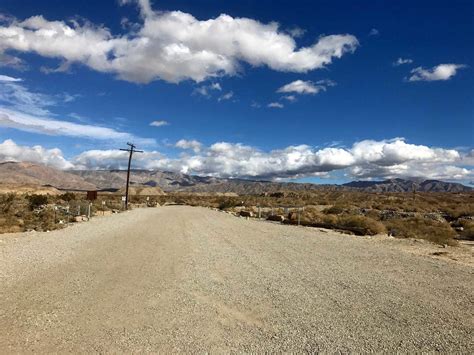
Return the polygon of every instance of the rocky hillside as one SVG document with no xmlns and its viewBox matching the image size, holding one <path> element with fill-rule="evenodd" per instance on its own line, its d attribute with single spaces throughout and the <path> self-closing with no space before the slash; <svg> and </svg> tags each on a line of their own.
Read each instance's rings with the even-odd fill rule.
<svg viewBox="0 0 474 355">
<path fill-rule="evenodd" d="M 78 175 L 56 169 L 42 165 L 25 162 L 2 162 L 0 165 L 0 180 L 1 184 L 30 185 L 52 186 L 59 189 L 86 190 L 93 190 L 96 188 L 95 184 L 86 181 Z"/>
<path fill-rule="evenodd" d="M 464 192 L 471 191 L 473 188 L 457 183 L 453 183 L 436 180 L 421 180 L 417 179 L 411 180 L 402 179 L 398 178 L 399 179 L 392 179 L 381 181 L 355 181 L 348 183 L 342 185 L 346 187 L 354 188 L 368 192 L 411 192 L 415 191 L 426 192 Z"/>
<path fill-rule="evenodd" d="M 258 194 L 275 192 L 283 190 L 304 191 L 325 188 L 337 189 L 342 187 L 335 185 L 327 185 L 303 183 L 285 183 L 266 181 L 257 181 L 241 179 L 230 179 L 210 177 L 203 177 L 163 171 L 133 170 L 130 177 L 131 185 L 147 185 L 153 187 L 160 187 L 165 191 L 177 191 L 207 193 L 226 193 L 249 194 Z M 126 171 L 112 170 L 102 170 L 92 171 L 71 171 L 71 173 L 77 174 L 87 181 L 96 184 L 99 189 L 115 189 L 123 187 L 126 181 Z"/>
<path fill-rule="evenodd" d="M 202 177 L 164 171 L 132 170 L 130 179 L 131 185 L 146 185 L 152 187 L 159 187 L 166 191 L 176 191 L 191 186 L 213 184 L 221 180 L 210 177 Z M 69 171 L 72 173 L 79 176 L 86 181 L 96 185 L 100 189 L 109 189 L 113 190 L 122 188 L 126 182 L 126 170 L 82 170 L 80 171 Z"/>
</svg>

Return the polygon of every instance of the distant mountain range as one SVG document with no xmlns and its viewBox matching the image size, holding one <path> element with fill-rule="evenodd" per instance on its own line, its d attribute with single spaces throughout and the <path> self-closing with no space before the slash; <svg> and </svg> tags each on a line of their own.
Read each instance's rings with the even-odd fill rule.
<svg viewBox="0 0 474 355">
<path fill-rule="evenodd" d="M 341 185 L 278 182 L 204 177 L 164 171 L 133 170 L 131 176 L 131 186 L 138 186 L 158 187 L 167 192 L 175 191 L 209 193 L 215 192 L 220 193 L 257 194 L 284 191 L 308 191 L 322 189 L 338 190 L 353 189 L 369 192 L 411 192 L 415 190 L 425 192 L 466 192 L 474 189 L 458 183 L 453 183 L 434 180 L 406 179 L 392 179 L 381 181 L 355 181 Z M 0 183 L 17 184 L 35 184 L 45 186 L 51 186 L 65 190 L 91 190 L 95 189 L 112 191 L 116 191 L 124 187 L 126 180 L 126 170 L 94 170 L 62 171 L 42 165 L 30 163 L 5 162 L 0 164 Z"/>
<path fill-rule="evenodd" d="M 355 181 L 341 185 L 343 186 L 360 189 L 367 192 L 411 192 L 415 191 L 430 192 L 462 192 L 471 191 L 473 188 L 457 183 L 453 183 L 436 180 L 426 180 L 414 179 L 412 180 L 396 178 L 397 179 L 390 179 L 382 181 Z"/>
<path fill-rule="evenodd" d="M 96 188 L 96 184 L 85 181 L 82 177 L 66 171 L 58 170 L 47 166 L 25 162 L 4 162 L 0 164 L 0 183 L 7 184 L 25 184 L 47 186 L 51 186 L 62 189 L 91 190 Z"/>
</svg>

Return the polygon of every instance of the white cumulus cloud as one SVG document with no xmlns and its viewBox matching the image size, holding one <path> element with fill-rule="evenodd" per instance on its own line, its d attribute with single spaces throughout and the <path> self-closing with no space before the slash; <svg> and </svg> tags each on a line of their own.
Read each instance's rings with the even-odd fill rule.
<svg viewBox="0 0 474 355">
<path fill-rule="evenodd" d="M 134 166 L 145 169 L 155 169 L 210 176 L 275 180 L 289 178 L 299 178 L 313 176 L 323 176 L 331 172 L 339 170 L 346 171 L 348 176 L 354 178 L 367 178 L 422 177 L 435 179 L 464 180 L 468 181 L 474 179 L 474 162 L 470 162 L 468 154 L 463 158 L 457 150 L 406 143 L 401 137 L 389 140 L 365 140 L 356 142 L 349 148 L 336 147 L 316 148 L 306 145 L 300 145 L 267 151 L 239 143 L 218 142 L 206 147 L 196 141 L 180 140 L 175 145 L 183 149 L 191 150 L 194 154 L 182 154 L 173 159 L 156 151 L 147 151 L 134 157 Z M 41 147 L 21 147 L 8 140 L 0 146 L 0 160 L 26 160 L 39 162 L 58 167 L 68 168 L 72 166 L 77 169 L 123 168 L 127 166 L 128 153 L 117 150 L 90 150 L 82 153 L 68 161 L 63 158 L 60 150 L 47 150 Z"/>
<path fill-rule="evenodd" d="M 429 69 L 425 69 L 421 67 L 417 67 L 411 71 L 411 76 L 407 79 L 410 81 L 443 81 L 448 80 L 456 74 L 458 70 L 466 67 L 466 65 L 456 64 L 441 64 Z"/>
<path fill-rule="evenodd" d="M 338 34 L 322 36 L 312 45 L 305 47 L 298 47 L 293 37 L 280 29 L 278 24 L 274 22 L 266 24 L 250 18 L 238 18 L 223 14 L 207 20 L 199 20 L 190 14 L 179 11 L 153 11 L 148 1 L 139 1 L 142 23 L 135 29 L 126 34 L 113 34 L 109 29 L 88 22 L 80 23 L 76 21 L 50 21 L 41 16 L 34 16 L 22 21 L 14 19 L 0 27 L 0 53 L 11 51 L 26 53 L 35 53 L 44 57 L 57 58 L 66 63 L 80 63 L 96 71 L 114 74 L 124 80 L 140 83 L 146 83 L 159 79 L 175 83 L 189 79 L 199 82 L 207 79 L 224 75 L 233 75 L 240 71 L 241 63 L 247 63 L 253 66 L 266 66 L 274 70 L 289 72 L 305 72 L 325 67 L 336 58 L 341 58 L 344 54 L 353 52 L 358 46 L 358 39 L 351 34 Z"/>
<path fill-rule="evenodd" d="M 14 161 L 19 162 L 23 161 L 39 163 L 61 169 L 70 169 L 74 167 L 74 164 L 65 159 L 61 150 L 57 148 L 47 149 L 39 145 L 31 147 L 17 145 L 13 140 L 8 139 L 1 143 L 0 144 L 0 161 Z"/>
<path fill-rule="evenodd" d="M 182 139 L 177 142 L 176 141 L 175 147 L 182 149 L 186 149 L 184 150 L 190 149 L 197 153 L 198 152 L 201 150 L 202 146 L 202 145 L 199 141 L 195 140 L 188 140 Z"/>
</svg>

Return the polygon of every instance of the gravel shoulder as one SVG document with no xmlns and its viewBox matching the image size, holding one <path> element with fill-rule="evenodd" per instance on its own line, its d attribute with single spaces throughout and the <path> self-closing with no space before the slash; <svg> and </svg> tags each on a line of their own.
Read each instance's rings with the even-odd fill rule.
<svg viewBox="0 0 474 355">
<path fill-rule="evenodd" d="M 0 236 L 0 352 L 71 352 L 212 351 L 345 351 L 422 351 L 473 352 L 474 307 L 473 256 L 470 248 L 443 248 L 431 244 L 383 237 L 353 237 L 329 231 L 242 219 L 207 209 L 182 206 L 135 210 L 110 217 L 100 218 L 62 230 L 48 233 L 26 233 Z M 448 254 L 431 255 L 440 251 Z"/>
</svg>

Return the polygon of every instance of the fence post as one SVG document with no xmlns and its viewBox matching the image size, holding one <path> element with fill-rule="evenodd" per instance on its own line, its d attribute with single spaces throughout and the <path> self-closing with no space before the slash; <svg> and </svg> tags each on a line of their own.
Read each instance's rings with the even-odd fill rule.
<svg viewBox="0 0 474 355">
<path fill-rule="evenodd" d="M 300 224 L 301 212 L 301 208 L 298 208 L 298 227 Z"/>
<path fill-rule="evenodd" d="M 90 219 L 91 215 L 91 203 L 89 203 L 88 206 L 87 212 L 87 216 L 88 220 Z"/>
<path fill-rule="evenodd" d="M 262 207 L 258 206 L 258 218 L 261 219 L 261 208 Z"/>
</svg>

